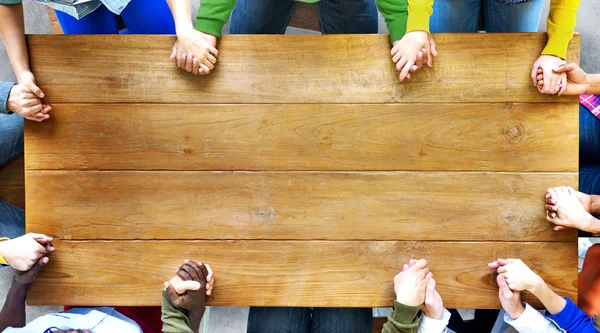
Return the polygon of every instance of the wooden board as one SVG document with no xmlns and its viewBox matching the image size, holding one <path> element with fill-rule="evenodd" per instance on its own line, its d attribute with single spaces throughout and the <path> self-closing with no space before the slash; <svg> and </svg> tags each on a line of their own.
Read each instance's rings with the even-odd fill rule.
<svg viewBox="0 0 600 333">
<path fill-rule="evenodd" d="M 312 241 L 308 242 L 270 241 L 154 241 L 150 242 L 130 241 L 58 241 L 49 265 L 28 291 L 28 305 L 160 305 L 163 282 L 174 276 L 174 269 L 185 259 L 204 260 L 216 271 L 216 281 L 213 296 L 207 304 L 217 306 L 275 306 L 279 305 L 304 306 L 382 307 L 392 305 L 394 299 L 393 278 L 410 258 L 428 258 L 446 307 L 451 308 L 469 307 L 480 308 L 499 307 L 495 278 L 487 268 L 487 263 L 497 257 L 521 257 L 560 294 L 576 299 L 577 243 L 437 242 L 340 242 Z M 524 300 L 538 306 L 535 299 L 527 294 Z M 546 260 L 550 252 L 553 260 Z"/>
<path fill-rule="evenodd" d="M 24 161 L 23 156 L 19 156 L 5 165 L 0 167 L 0 200 L 7 202 L 17 207 L 24 209 L 25 205 L 24 171 Z"/>
<path fill-rule="evenodd" d="M 578 171 L 578 104 L 549 104 L 422 104 L 346 105 L 53 105 L 53 117 L 43 123 L 27 123 L 27 141 L 28 169 L 171 170 L 333 170 L 516 171 Z"/>
<path fill-rule="evenodd" d="M 32 69 L 36 74 L 36 81 L 46 94 L 46 103 L 329 103 L 486 102 L 577 102 L 577 97 L 554 97 L 538 93 L 530 78 L 531 67 L 546 43 L 546 35 L 542 33 L 506 34 L 435 34 L 439 54 L 432 69 L 424 69 L 405 83 L 400 83 L 390 55 L 390 43 L 387 35 L 291 35 L 284 36 L 250 35 L 226 35 L 219 41 L 220 54 L 216 70 L 208 76 L 194 76 L 178 68 L 169 57 L 175 38 L 170 36 L 87 36 L 83 35 L 29 36 L 28 43 Z M 568 55 L 568 61 L 579 62 L 579 34 L 571 42 Z"/>
<path fill-rule="evenodd" d="M 552 224 L 546 221 L 542 200 L 546 189 L 559 184 L 577 184 L 577 173 L 521 173 L 515 174 L 423 172 L 334 173 L 278 172 L 65 172 L 27 171 L 28 187 L 28 232 L 43 232 L 62 239 L 200 239 L 359 240 L 412 240 L 545 241 L 552 242 L 574 240 L 576 232 L 554 232 Z"/>
</svg>

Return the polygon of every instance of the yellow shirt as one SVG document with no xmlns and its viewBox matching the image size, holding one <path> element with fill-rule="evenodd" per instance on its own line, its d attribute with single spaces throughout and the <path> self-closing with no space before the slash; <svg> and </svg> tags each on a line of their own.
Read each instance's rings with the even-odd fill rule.
<svg viewBox="0 0 600 333">
<path fill-rule="evenodd" d="M 8 265 L 8 264 L 5 259 L 0 252 L 0 265 Z M 0 238 L 0 241 L 4 241 L 9 240 L 9 238 Z"/>
<path fill-rule="evenodd" d="M 542 53 L 543 54 L 554 55 L 566 60 L 566 55 L 569 43 L 572 38 L 577 18 L 577 12 L 580 4 L 580 0 L 551 0 L 550 9 L 550 13 L 547 19 L 547 28 L 548 42 Z"/>
</svg>

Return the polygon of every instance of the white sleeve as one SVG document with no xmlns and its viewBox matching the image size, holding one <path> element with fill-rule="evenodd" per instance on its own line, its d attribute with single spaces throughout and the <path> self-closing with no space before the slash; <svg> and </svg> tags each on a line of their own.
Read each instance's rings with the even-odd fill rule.
<svg viewBox="0 0 600 333">
<path fill-rule="evenodd" d="M 437 320 L 437 319 L 430 318 L 424 315 L 422 315 L 420 319 L 418 328 L 416 333 L 445 333 L 451 315 L 448 310 L 444 309 L 441 319 Z"/>
<path fill-rule="evenodd" d="M 513 327 L 520 333 L 567 333 L 563 330 L 558 328 L 557 326 L 538 311 L 533 308 L 528 304 L 525 303 L 525 311 L 516 319 L 512 319 L 506 312 L 504 316 L 504 321 Z"/>
</svg>

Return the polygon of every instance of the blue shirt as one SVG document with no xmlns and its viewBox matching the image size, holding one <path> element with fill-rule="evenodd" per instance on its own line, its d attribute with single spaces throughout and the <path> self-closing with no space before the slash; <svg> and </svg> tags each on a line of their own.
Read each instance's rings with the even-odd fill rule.
<svg viewBox="0 0 600 333">
<path fill-rule="evenodd" d="M 12 88 L 15 84 L 16 83 L 0 81 L 0 113 L 4 114 L 8 113 L 7 106 L 8 99 Z"/>
<path fill-rule="evenodd" d="M 569 333 L 598 333 L 593 324 L 592 318 L 588 316 L 573 303 L 569 298 L 565 298 L 567 302 L 565 307 L 559 312 L 553 315 L 546 313 L 547 317 L 556 323 L 561 328 Z"/>
<path fill-rule="evenodd" d="M 97 9 L 102 5 L 105 5 L 109 10 L 117 15 L 121 14 L 121 13 L 131 0 L 35 0 L 35 1 L 49 6 L 54 9 L 65 13 L 77 19 L 82 18 Z M 22 2 L 22 0 L 0 0 L 0 4 L 17 4 Z"/>
<path fill-rule="evenodd" d="M 46 315 L 35 320 L 23 328 L 7 328 L 3 333 L 11 333 L 15 332 L 24 333 L 42 333 L 49 328 L 54 327 L 62 330 L 75 329 L 90 330 L 95 333 L 142 333 L 141 328 L 132 320 L 122 315 L 113 308 L 107 307 L 101 307 L 99 308 L 78 308 L 72 309 L 66 312 Z"/>
</svg>

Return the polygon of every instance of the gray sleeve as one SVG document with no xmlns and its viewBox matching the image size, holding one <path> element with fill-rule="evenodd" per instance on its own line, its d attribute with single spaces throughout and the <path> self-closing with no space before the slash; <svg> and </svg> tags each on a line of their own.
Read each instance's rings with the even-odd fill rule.
<svg viewBox="0 0 600 333">
<path fill-rule="evenodd" d="M 5 114 L 9 113 L 7 109 L 7 104 L 10 92 L 15 83 L 11 82 L 0 81 L 0 114 Z M 0 0 L 0 4 L 1 2 L 6 0 Z"/>
</svg>

